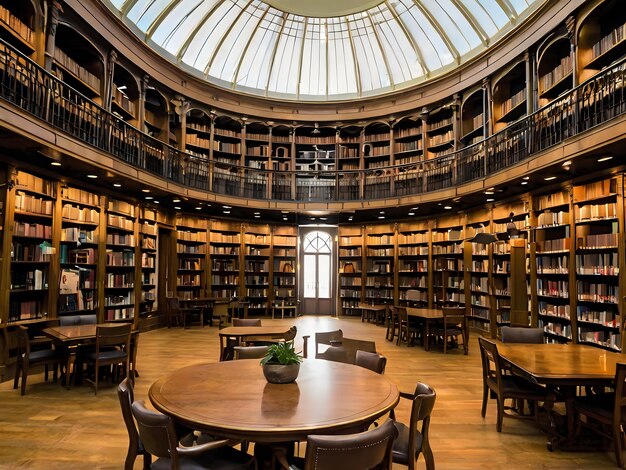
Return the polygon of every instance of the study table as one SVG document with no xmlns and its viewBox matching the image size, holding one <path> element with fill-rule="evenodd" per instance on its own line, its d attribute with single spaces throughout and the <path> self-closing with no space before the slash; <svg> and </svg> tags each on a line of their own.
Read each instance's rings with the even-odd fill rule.
<svg viewBox="0 0 626 470">
<path fill-rule="evenodd" d="M 511 366 L 513 372 L 524 377 L 532 382 L 545 386 L 554 391 L 550 400 L 545 404 L 549 417 L 549 436 L 548 449 L 552 450 L 556 441 L 556 430 L 551 410 L 557 395 L 565 400 L 568 425 L 567 444 L 572 445 L 574 434 L 574 422 L 573 403 L 577 386 L 610 386 L 614 378 L 616 369 L 616 362 L 626 362 L 626 355 L 608 351 L 595 347 L 576 344 L 539 344 L 497 343 L 500 358 Z"/>
<path fill-rule="evenodd" d="M 96 340 L 96 335 L 97 327 L 103 325 L 91 324 L 83 324 L 79 325 L 70 325 L 49 327 L 42 330 L 43 334 L 51 339 L 58 346 L 64 349 L 66 354 L 66 365 L 65 380 L 66 388 L 70 388 L 70 379 L 71 365 L 76 355 L 76 347 L 81 345 L 94 344 Z M 134 367 L 136 360 L 135 356 L 137 348 L 131 345 L 131 361 L 133 374 L 135 372 Z M 136 341 L 136 337 L 139 333 L 139 329 L 131 332 L 131 342 Z M 112 323 L 107 323 L 106 325 L 112 325 Z"/>
<path fill-rule="evenodd" d="M 374 304 L 362 302 L 358 304 L 358 308 L 361 309 L 362 313 L 361 317 L 362 323 L 366 318 L 369 323 L 374 318 L 374 323 L 378 323 L 378 316 L 382 313 L 384 323 L 384 314 L 387 306 L 383 304 Z"/>
<path fill-rule="evenodd" d="M 227 327 L 219 330 L 220 346 L 220 362 L 231 358 L 228 346 L 228 339 L 233 339 L 238 346 L 247 340 L 245 339 L 252 337 L 254 338 L 265 337 L 269 340 L 281 340 L 289 331 L 289 327 L 273 325 L 271 326 L 243 326 Z"/>
<path fill-rule="evenodd" d="M 150 387 L 149 398 L 156 409 L 188 427 L 228 438 L 264 443 L 305 440 L 308 434 L 336 434 L 366 427 L 396 406 L 399 399 L 398 387 L 385 376 L 357 366 L 324 360 L 304 359 L 296 382 L 289 384 L 271 384 L 266 381 L 258 360 L 250 359 L 188 366 L 174 371 L 160 378 Z"/>
</svg>

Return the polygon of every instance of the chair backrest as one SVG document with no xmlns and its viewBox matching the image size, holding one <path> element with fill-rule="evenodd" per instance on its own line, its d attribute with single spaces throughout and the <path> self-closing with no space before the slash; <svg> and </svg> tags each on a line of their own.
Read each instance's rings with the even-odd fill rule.
<svg viewBox="0 0 626 470">
<path fill-rule="evenodd" d="M 120 403 L 122 414 L 129 438 L 129 449 L 138 450 L 139 448 L 139 436 L 135 422 L 133 418 L 132 408 L 132 404 L 134 401 L 134 394 L 132 382 L 127 376 L 118 386 L 117 392 Z"/>
<path fill-rule="evenodd" d="M 59 318 L 59 326 L 71 326 L 87 324 L 96 324 L 96 315 L 64 315 Z"/>
<path fill-rule="evenodd" d="M 542 328 L 517 327 L 503 326 L 501 330 L 502 343 L 520 343 L 539 344 L 543 343 L 544 337 L 544 332 Z"/>
<path fill-rule="evenodd" d="M 166 304 L 169 311 L 170 315 L 175 315 L 180 314 L 181 309 L 178 297 L 166 297 Z"/>
<path fill-rule="evenodd" d="M 252 327 L 260 327 L 262 326 L 261 319 L 245 319 L 233 318 L 232 321 L 232 325 L 235 327 L 239 326 Z"/>
<path fill-rule="evenodd" d="M 420 293 L 418 290 L 414 289 L 410 289 L 406 291 L 406 300 L 410 303 L 421 300 L 420 299 Z"/>
<path fill-rule="evenodd" d="M 327 345 L 331 345 L 336 342 L 341 343 L 343 339 L 343 331 L 340 329 L 332 331 L 324 332 L 315 332 L 315 357 L 318 358 L 320 353 L 319 350 L 319 344 Z"/>
<path fill-rule="evenodd" d="M 418 381 L 413 397 L 410 420 L 409 433 L 409 447 L 408 454 L 410 459 L 412 455 L 415 460 L 420 452 L 424 451 L 425 447 L 429 447 L 429 431 L 430 417 L 436 401 L 436 392 L 429 386 Z M 422 444 L 420 449 L 415 447 L 417 440 L 415 437 L 417 432 L 421 433 L 422 437 Z M 422 424 L 421 430 L 419 427 L 420 421 Z"/>
<path fill-rule="evenodd" d="M 369 352 L 361 350 L 356 351 L 355 365 L 366 368 L 380 374 L 384 374 L 385 369 L 387 361 L 387 358 L 381 354 Z"/>
<path fill-rule="evenodd" d="M 170 417 L 147 409 L 143 401 L 136 401 L 131 404 L 132 413 L 137 423 L 138 433 L 145 450 L 150 454 L 160 458 L 171 459 L 171 468 L 178 468 L 177 439 L 174 424 Z"/>
<path fill-rule="evenodd" d="M 283 340 L 286 341 L 293 341 L 295 338 L 297 334 L 297 328 L 294 324 L 294 326 L 290 327 L 288 331 L 283 335 Z"/>
<path fill-rule="evenodd" d="M 24 357 L 29 358 L 30 354 L 30 342 L 28 334 L 28 329 L 22 325 L 18 325 L 18 327 L 16 330 L 16 337 L 19 357 Z"/>
<path fill-rule="evenodd" d="M 326 435 L 309 435 L 307 441 L 304 470 L 332 470 L 359 469 L 370 469 L 374 468 L 384 470 L 391 469 L 391 452 L 394 440 L 398 434 L 392 420 L 388 420 L 383 424 L 373 429 L 362 433 L 336 436 Z"/>
<path fill-rule="evenodd" d="M 615 397 L 613 422 L 616 423 L 626 424 L 626 363 L 616 363 L 615 386 Z M 616 439 L 621 437 L 615 436 Z"/>
<path fill-rule="evenodd" d="M 261 346 L 234 346 L 234 359 L 257 359 L 263 358 L 269 349 L 269 345 L 265 345 Z"/>
<path fill-rule="evenodd" d="M 350 358 L 349 352 L 342 346 L 331 346 L 316 356 L 316 359 L 320 359 L 325 360 L 350 364 L 354 364 L 354 360 Z"/>
<path fill-rule="evenodd" d="M 502 368 L 499 354 L 497 350 L 497 345 L 493 342 L 481 336 L 478 338 L 480 347 L 483 372 L 483 379 L 488 386 L 495 391 L 499 392 L 501 389 Z"/>
<path fill-rule="evenodd" d="M 398 320 L 400 324 L 404 324 L 408 323 L 408 314 L 406 308 L 401 307 L 397 309 Z"/>
<path fill-rule="evenodd" d="M 466 314 L 466 307 L 443 307 L 442 310 L 443 320 L 447 325 L 451 325 L 464 326 Z"/>
<path fill-rule="evenodd" d="M 96 350 L 99 351 L 104 347 L 118 346 L 122 346 L 123 350 L 129 353 L 130 351 L 130 337 L 132 325 L 128 322 L 123 324 L 118 324 L 112 325 L 110 324 L 100 325 L 96 327 Z"/>
</svg>

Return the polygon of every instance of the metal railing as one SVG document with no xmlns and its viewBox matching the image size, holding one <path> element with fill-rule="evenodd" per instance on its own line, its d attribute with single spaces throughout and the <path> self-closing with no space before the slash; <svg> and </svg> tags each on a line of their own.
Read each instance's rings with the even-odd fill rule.
<svg viewBox="0 0 626 470">
<path fill-rule="evenodd" d="M 376 169 L 341 171 L 332 170 L 308 171 L 274 171 L 245 167 L 214 161 L 182 151 L 144 133 L 106 110 L 32 61 L 6 42 L 0 40 L 0 99 L 9 102 L 66 133 L 135 167 L 188 187 L 236 197 L 304 202 L 369 200 L 415 195 L 452 187 L 479 179 L 508 168 L 539 152 L 626 112 L 625 81 L 626 57 L 577 87 L 567 92 L 544 107 L 480 142 L 439 158 Z"/>
</svg>

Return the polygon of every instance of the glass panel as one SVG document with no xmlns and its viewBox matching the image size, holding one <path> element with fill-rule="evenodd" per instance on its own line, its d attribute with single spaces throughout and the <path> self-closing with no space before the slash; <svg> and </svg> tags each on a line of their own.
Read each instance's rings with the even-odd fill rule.
<svg viewBox="0 0 626 470">
<path fill-rule="evenodd" d="M 299 77 L 300 55 L 300 51 L 304 35 L 304 18 L 295 16 L 291 16 L 287 18 L 280 38 L 271 72 L 270 81 L 268 85 L 268 90 L 271 91 L 292 94 L 297 94 L 297 85 Z"/>
<path fill-rule="evenodd" d="M 308 23 L 302 56 L 301 74 L 300 83 L 300 94 L 307 95 L 326 95 L 326 30 L 325 19 L 311 18 Z"/>
<path fill-rule="evenodd" d="M 319 254 L 318 257 L 318 297 L 321 298 L 326 299 L 330 298 L 331 274 L 331 260 L 330 255 L 324 254 Z"/>
<path fill-rule="evenodd" d="M 304 254 L 304 298 L 316 298 L 316 255 L 310 254 Z"/>
<path fill-rule="evenodd" d="M 150 26 L 158 16 L 169 4 L 171 0 L 138 0 L 128 13 L 128 18 L 137 25 L 141 31 L 146 32 Z"/>
<path fill-rule="evenodd" d="M 481 44 L 480 38 L 472 26 L 456 7 L 452 4 L 450 0 L 424 0 L 424 4 L 433 15 L 445 33 L 453 43 L 458 52 L 462 55 Z"/>
</svg>

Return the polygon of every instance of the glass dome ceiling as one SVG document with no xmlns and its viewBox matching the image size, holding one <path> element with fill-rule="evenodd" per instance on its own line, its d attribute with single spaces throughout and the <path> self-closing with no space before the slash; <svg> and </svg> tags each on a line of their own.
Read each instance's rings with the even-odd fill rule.
<svg viewBox="0 0 626 470">
<path fill-rule="evenodd" d="M 263 96 L 304 101 L 332 101 L 379 95 L 407 87 L 442 74 L 481 52 L 503 34 L 520 23 L 542 1 L 538 0 L 390 0 L 384 1 L 330 0 L 101 0 L 122 18 L 138 36 L 159 52 L 182 67 L 216 85 L 236 91 Z"/>
</svg>

